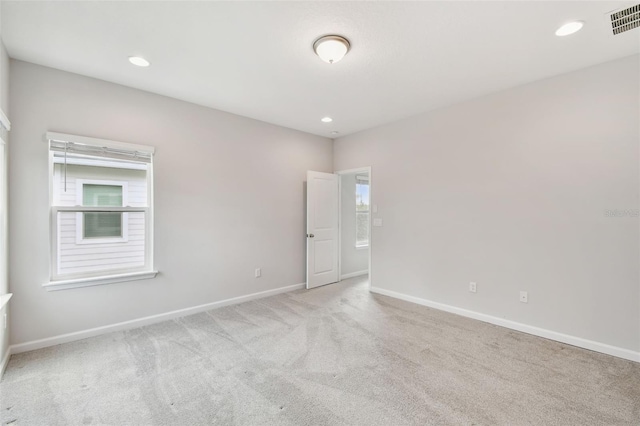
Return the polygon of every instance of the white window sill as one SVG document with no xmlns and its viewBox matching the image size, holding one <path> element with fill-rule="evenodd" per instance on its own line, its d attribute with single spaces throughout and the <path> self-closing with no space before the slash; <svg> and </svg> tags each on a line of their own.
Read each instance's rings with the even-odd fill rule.
<svg viewBox="0 0 640 426">
<path fill-rule="evenodd" d="M 51 281 L 42 285 L 48 291 L 64 290 L 69 289 L 108 284 L 122 282 L 147 279 L 155 278 L 159 271 L 145 271 L 141 272 L 135 272 L 104 276 Z"/>
<path fill-rule="evenodd" d="M 369 248 L 369 244 L 365 244 L 367 245 L 357 245 L 355 246 L 356 250 L 362 250 L 367 249 Z"/>
</svg>

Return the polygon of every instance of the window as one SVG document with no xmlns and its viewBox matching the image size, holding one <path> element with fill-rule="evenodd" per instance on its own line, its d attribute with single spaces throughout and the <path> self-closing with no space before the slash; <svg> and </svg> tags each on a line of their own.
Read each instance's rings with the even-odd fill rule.
<svg viewBox="0 0 640 426">
<path fill-rule="evenodd" d="M 108 238 L 123 238 L 123 215 L 126 213 L 116 213 L 106 212 L 100 213 L 88 212 L 83 214 L 83 239 Z M 108 206 L 115 207 L 123 207 L 123 185 L 82 184 L 83 201 L 82 205 L 100 207 Z"/>
<path fill-rule="evenodd" d="M 369 180 L 367 175 L 356 175 L 356 247 L 367 247 L 369 244 L 369 222 L 370 218 L 369 205 Z"/>
<path fill-rule="evenodd" d="M 152 246 L 152 160 L 153 148 L 149 147 L 60 134 L 48 133 L 51 165 L 51 250 L 52 254 L 51 281 L 44 285 L 52 289 L 69 288 L 152 277 L 157 272 L 153 271 Z"/>
<path fill-rule="evenodd" d="M 128 213 L 118 212 L 86 212 L 76 214 L 76 244 L 94 244 L 114 242 L 128 242 Z M 76 184 L 79 189 L 76 193 L 76 204 L 80 206 L 93 207 L 123 207 L 128 205 L 128 181 L 113 181 L 77 179 Z M 109 175 L 108 171 L 104 170 L 102 175 Z M 118 171 L 110 174 L 118 176 Z"/>
</svg>

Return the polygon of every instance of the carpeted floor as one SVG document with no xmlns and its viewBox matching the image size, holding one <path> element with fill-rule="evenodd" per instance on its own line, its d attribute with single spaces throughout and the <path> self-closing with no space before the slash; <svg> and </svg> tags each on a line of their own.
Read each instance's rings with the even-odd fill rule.
<svg viewBox="0 0 640 426">
<path fill-rule="evenodd" d="M 92 424 L 135 425 L 432 425 L 640 425 L 640 364 L 634 363 L 370 293 L 366 279 L 358 278 L 308 291 L 303 290 L 223 308 L 125 332 L 116 333 L 13 356 L 0 387 L 2 425 L 83 425 Z"/>
</svg>

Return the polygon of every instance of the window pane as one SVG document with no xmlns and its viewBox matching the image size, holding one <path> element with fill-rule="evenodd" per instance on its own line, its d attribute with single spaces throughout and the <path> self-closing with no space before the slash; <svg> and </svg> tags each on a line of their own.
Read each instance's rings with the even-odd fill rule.
<svg viewBox="0 0 640 426">
<path fill-rule="evenodd" d="M 369 185 L 361 180 L 356 180 L 356 245 L 360 246 L 363 245 L 367 245 L 369 240 Z"/>
<path fill-rule="evenodd" d="M 91 206 L 106 207 L 104 206 L 117 207 L 122 206 L 123 199 L 122 186 L 116 185 L 83 184 L 83 206 Z"/>
<path fill-rule="evenodd" d="M 63 157 L 54 156 L 53 191 L 53 206 L 73 206 L 77 205 L 94 206 L 124 206 L 123 202 L 132 207 L 146 207 L 148 203 L 148 172 L 149 166 L 145 164 L 132 164 L 128 162 L 120 162 L 112 160 L 101 160 L 90 157 L 80 157 L 69 155 L 66 166 Z M 97 192 L 106 197 L 95 199 L 92 194 Z M 114 185 L 107 181 L 118 181 L 118 184 Z M 124 189 L 119 182 L 126 184 Z"/>
<path fill-rule="evenodd" d="M 356 245 L 367 245 L 369 240 L 369 212 L 356 212 Z"/>
<path fill-rule="evenodd" d="M 59 212 L 57 232 L 59 269 L 57 273 L 61 275 L 100 274 L 104 272 L 126 269 L 143 268 L 145 264 L 145 212 L 127 212 L 128 219 L 121 222 L 123 227 L 127 228 L 128 237 L 127 241 L 87 243 L 79 243 L 76 236 L 77 221 L 83 220 L 82 215 L 91 215 L 95 213 Z M 119 215 L 123 213 L 114 213 Z"/>
<path fill-rule="evenodd" d="M 56 253 L 56 258 L 53 263 L 53 275 L 58 279 L 87 276 L 100 276 L 123 271 L 140 270 L 150 267 L 150 260 L 146 251 L 147 227 L 146 212 L 58 212 L 56 223 L 57 244 L 53 249 Z M 65 158 L 56 152 L 53 157 L 53 172 L 52 181 L 53 197 L 52 202 L 54 206 L 118 207 L 126 206 L 147 208 L 149 199 L 149 179 L 150 165 L 129 161 L 70 154 Z"/>
<path fill-rule="evenodd" d="M 369 211 L 369 184 L 356 184 L 356 211 Z"/>
<path fill-rule="evenodd" d="M 104 212 L 89 212 L 84 214 L 84 238 L 97 238 L 122 237 L 122 213 Z"/>
</svg>

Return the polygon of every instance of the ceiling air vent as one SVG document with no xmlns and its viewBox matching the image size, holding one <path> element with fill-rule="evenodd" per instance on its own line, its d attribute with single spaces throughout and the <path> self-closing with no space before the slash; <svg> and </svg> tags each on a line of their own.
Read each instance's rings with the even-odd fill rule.
<svg viewBox="0 0 640 426">
<path fill-rule="evenodd" d="M 609 14 L 613 33 L 615 35 L 628 31 L 635 28 L 640 27 L 640 4 L 624 9 L 618 10 Z"/>
</svg>

